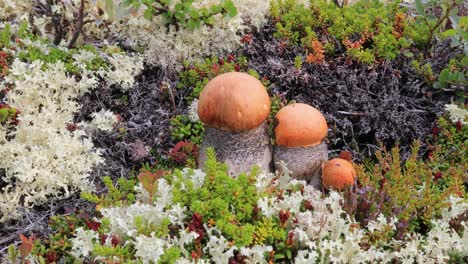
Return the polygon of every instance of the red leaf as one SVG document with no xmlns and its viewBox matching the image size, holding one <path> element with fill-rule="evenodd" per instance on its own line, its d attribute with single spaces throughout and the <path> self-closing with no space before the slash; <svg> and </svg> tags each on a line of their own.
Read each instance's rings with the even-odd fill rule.
<svg viewBox="0 0 468 264">
<path fill-rule="evenodd" d="M 339 153 L 339 158 L 346 160 L 350 162 L 352 162 L 352 154 L 350 152 L 346 151 L 341 151 L 340 155 Z"/>
<path fill-rule="evenodd" d="M 33 248 L 33 240 L 35 237 L 36 236 L 32 235 L 28 238 L 26 237 L 22 234 L 19 235 L 19 236 L 21 240 L 21 244 L 19 248 L 20 252 L 22 258 L 24 258 L 30 254 Z"/>
</svg>

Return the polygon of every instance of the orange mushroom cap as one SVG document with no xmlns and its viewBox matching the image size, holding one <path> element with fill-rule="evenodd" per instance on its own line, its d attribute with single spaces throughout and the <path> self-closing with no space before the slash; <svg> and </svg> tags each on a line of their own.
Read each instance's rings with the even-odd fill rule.
<svg viewBox="0 0 468 264">
<path fill-rule="evenodd" d="M 344 189 L 345 187 L 353 184 L 356 176 L 355 170 L 352 164 L 346 160 L 339 158 L 335 158 L 325 163 L 322 169 L 322 183 L 325 188 L 328 189 L 332 188 L 340 191 Z"/>
<path fill-rule="evenodd" d="M 288 105 L 283 108 L 276 114 L 275 119 L 276 125 L 275 130 L 276 144 L 289 147 L 301 147 L 312 146 L 320 144 L 327 134 L 328 127 L 325 119 L 321 112 L 315 108 L 309 105 L 301 103 L 297 103 Z"/>
<path fill-rule="evenodd" d="M 198 105 L 198 114 L 201 121 L 208 126 L 235 132 L 247 131 L 255 128 L 262 124 L 268 116 L 270 109 L 270 99 L 263 84 L 256 78 L 246 73 L 236 72 L 228 72 L 220 75 L 211 80 L 204 88 L 200 95 Z"/>
</svg>

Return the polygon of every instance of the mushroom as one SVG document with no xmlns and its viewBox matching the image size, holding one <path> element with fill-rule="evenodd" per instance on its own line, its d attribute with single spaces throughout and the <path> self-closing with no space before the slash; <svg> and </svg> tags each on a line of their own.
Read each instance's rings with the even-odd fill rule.
<svg viewBox="0 0 468 264">
<path fill-rule="evenodd" d="M 328 126 L 322 113 L 315 108 L 306 104 L 300 103 L 294 103 L 283 108 L 275 115 L 275 127 L 274 131 L 276 140 L 276 145 L 274 149 L 274 161 L 276 165 L 279 161 L 283 161 L 291 172 L 294 178 L 308 181 L 316 188 L 320 190 L 321 186 L 320 171 L 322 164 L 328 160 L 327 146 L 324 140 L 326 138 Z"/>
<path fill-rule="evenodd" d="M 333 188 L 332 189 L 340 191 L 346 188 L 345 187 L 353 184 L 356 176 L 355 170 L 352 164 L 348 161 L 344 159 L 339 158 L 335 158 L 325 163 L 322 169 L 322 185 L 327 189 Z"/>
<path fill-rule="evenodd" d="M 258 165 L 263 171 L 270 171 L 272 154 L 267 127 L 266 120 L 270 110 L 270 99 L 263 84 L 256 78 L 246 73 L 234 72 L 228 72 L 220 75 L 211 80 L 204 88 L 200 95 L 198 105 L 198 114 L 200 119 L 205 125 L 205 133 L 201 147 L 198 165 L 201 169 L 207 158 L 206 149 L 212 146 L 215 150 L 217 159 L 227 164 L 231 175 L 237 175 L 242 172 L 249 172 L 254 165 Z"/>
</svg>

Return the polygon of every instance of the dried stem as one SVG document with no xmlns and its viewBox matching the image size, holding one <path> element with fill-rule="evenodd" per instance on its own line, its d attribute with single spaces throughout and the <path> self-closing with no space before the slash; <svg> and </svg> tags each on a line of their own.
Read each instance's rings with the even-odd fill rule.
<svg viewBox="0 0 468 264">
<path fill-rule="evenodd" d="M 80 7 L 79 11 L 78 16 L 75 20 L 75 31 L 70 42 L 68 46 L 69 49 L 74 47 L 75 44 L 78 39 L 79 35 L 82 33 L 83 27 L 85 24 L 93 22 L 93 20 L 84 20 L 84 18 L 86 15 L 84 11 L 85 4 L 85 0 L 81 0 Z"/>
</svg>

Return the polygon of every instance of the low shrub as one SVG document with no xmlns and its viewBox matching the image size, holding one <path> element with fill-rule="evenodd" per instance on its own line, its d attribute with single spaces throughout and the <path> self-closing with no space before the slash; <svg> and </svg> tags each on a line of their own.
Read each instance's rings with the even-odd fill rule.
<svg viewBox="0 0 468 264">
<path fill-rule="evenodd" d="M 358 262 L 426 261 L 431 262 L 454 261 L 462 258 L 467 253 L 462 241 L 468 234 L 466 223 L 460 220 L 468 206 L 455 187 L 459 183 L 455 177 L 451 186 L 439 190 L 427 164 L 416 158 L 408 161 L 404 171 L 401 170 L 396 149 L 391 157 L 383 157 L 373 170 L 364 172 L 361 166 L 358 172 L 359 183 L 370 188 L 384 188 L 376 193 L 350 190 L 343 194 L 333 191 L 325 195 L 303 182 L 289 178 L 287 168 L 283 175 L 261 174 L 255 169 L 236 178 L 228 177 L 226 165 L 216 162 L 213 149 L 208 151 L 209 158 L 205 166 L 205 171 L 186 169 L 169 172 L 146 169 L 138 176 L 139 184 L 132 180 L 120 180 L 116 187 L 109 183 L 110 195 L 83 194 L 84 198 L 97 203 L 97 211 L 56 217 L 50 223 L 56 234 L 43 241 L 35 240 L 22 254 L 11 245 L 10 250 L 10 259 L 70 261 L 99 261 L 131 263 L 201 263 L 289 262 L 302 263 L 329 262 L 339 263 Z M 426 230 L 412 227 L 401 233 L 402 219 L 421 209 L 429 222 Z M 362 206 L 381 209 L 363 224 L 361 214 L 368 212 Z M 357 198 L 363 211 L 350 210 Z M 410 194 L 395 191 L 400 187 L 405 188 Z M 376 199 L 365 200 L 372 196 L 381 197 L 384 201 Z M 136 190 L 133 196 L 132 184 Z"/>
<path fill-rule="evenodd" d="M 327 46 L 327 53 L 331 58 L 341 55 L 344 51 L 350 59 L 363 63 L 370 64 L 377 60 L 391 60 L 396 58 L 402 48 L 410 46 L 410 41 L 405 35 L 405 28 L 411 25 L 406 19 L 404 13 L 397 8 L 398 1 L 387 5 L 379 1 L 362 1 L 350 6 L 340 7 L 328 1 L 314 1 L 306 6 L 299 1 L 291 0 L 279 0 L 273 2 L 271 12 L 276 29 L 274 36 L 290 45 L 301 45 L 309 57 L 318 52 L 324 53 L 323 46 Z M 308 60 L 309 63 L 321 64 L 325 57 L 318 60 Z"/>
<path fill-rule="evenodd" d="M 174 117 L 170 120 L 171 128 L 171 136 L 174 141 L 177 142 L 185 140 L 188 140 L 196 144 L 200 145 L 202 141 L 203 133 L 204 130 L 203 125 L 200 121 L 192 121 L 188 116 L 184 115 L 178 115 Z"/>
</svg>

